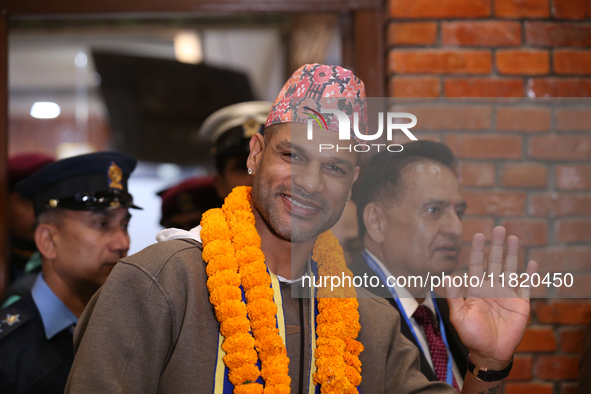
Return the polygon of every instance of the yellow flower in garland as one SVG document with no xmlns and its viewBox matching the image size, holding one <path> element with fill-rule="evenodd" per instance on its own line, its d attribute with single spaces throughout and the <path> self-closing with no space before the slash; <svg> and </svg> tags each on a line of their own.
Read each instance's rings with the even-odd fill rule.
<svg viewBox="0 0 591 394">
<path fill-rule="evenodd" d="M 289 360 L 285 346 L 276 326 L 277 307 L 275 303 L 271 280 L 266 268 L 264 255 L 260 248 L 261 241 L 255 227 L 255 219 L 250 206 L 250 187 L 237 187 L 226 199 L 222 208 L 209 210 L 203 215 L 201 235 L 204 246 L 202 256 L 207 265 L 206 270 L 208 277 L 207 285 L 224 340 L 222 348 L 226 353 L 223 360 L 229 370 L 228 378 L 234 386 L 234 394 L 289 394 L 291 381 L 288 374 Z M 357 387 L 361 381 L 361 364 L 358 357 L 363 347 L 356 339 L 360 328 L 359 323 L 358 305 L 354 288 L 341 286 L 332 295 L 324 289 L 319 291 L 316 360 L 317 372 L 314 377 L 314 382 L 321 385 L 321 393 L 357 393 Z M 342 251 L 335 237 L 328 231 L 319 237 L 314 248 L 313 257 L 318 263 L 319 275 L 352 275 L 346 267 Z M 260 375 L 265 382 L 265 387 L 255 382 Z M 244 290 L 247 303 L 243 303 L 241 285 Z M 258 358 L 261 363 L 260 371 L 256 364 Z"/>
</svg>

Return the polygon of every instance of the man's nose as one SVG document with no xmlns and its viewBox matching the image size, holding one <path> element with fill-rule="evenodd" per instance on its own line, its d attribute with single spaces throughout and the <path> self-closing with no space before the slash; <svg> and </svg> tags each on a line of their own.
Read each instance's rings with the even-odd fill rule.
<svg viewBox="0 0 591 394">
<path fill-rule="evenodd" d="M 126 229 L 118 229 L 114 235 L 111 241 L 111 249 L 112 251 L 121 253 L 125 255 L 129 249 L 130 245 L 130 238 L 128 233 Z"/>
<path fill-rule="evenodd" d="M 320 163 L 312 162 L 305 165 L 292 166 L 292 180 L 294 184 L 302 188 L 307 193 L 314 193 L 322 191 L 323 184 L 322 180 L 321 167 Z"/>
<path fill-rule="evenodd" d="M 441 227 L 441 230 L 443 234 L 454 239 L 460 239 L 463 234 L 463 225 L 457 213 L 452 209 L 447 209 L 447 211 L 444 218 L 444 222 Z"/>
</svg>

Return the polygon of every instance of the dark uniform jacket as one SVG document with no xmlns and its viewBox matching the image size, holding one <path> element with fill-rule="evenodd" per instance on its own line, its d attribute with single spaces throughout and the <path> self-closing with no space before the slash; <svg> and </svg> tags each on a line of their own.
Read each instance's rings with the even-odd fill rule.
<svg viewBox="0 0 591 394">
<path fill-rule="evenodd" d="M 76 326 L 75 339 L 76 355 L 65 393 L 138 393 L 178 394 L 182 393 L 209 394 L 213 392 L 219 328 L 206 286 L 205 265 L 201 257 L 202 245 L 195 240 L 177 239 L 153 245 L 134 255 L 122 259 L 115 267 L 104 285 L 92 298 Z M 365 347 L 360 356 L 362 364 L 362 381 L 359 387 L 361 394 L 400 393 L 455 393 L 454 389 L 444 383 L 428 381 L 419 371 L 418 351 L 400 332 L 400 316 L 384 299 L 359 298 L 359 309 L 361 329 L 358 339 Z M 285 315 L 287 352 L 290 359 L 289 374 L 292 379 L 291 393 L 298 393 L 299 385 L 308 386 L 305 376 L 300 380 L 300 368 L 308 372 L 310 365 L 310 332 L 299 327 L 308 327 L 309 303 L 291 297 L 290 284 L 281 284 L 281 290 Z"/>
<path fill-rule="evenodd" d="M 468 350 L 462 343 L 457 332 L 451 323 L 449 317 L 449 307 L 445 298 L 433 298 L 434 302 L 436 302 L 441 314 L 452 356 L 462 377 L 466 375 L 467 367 Z M 401 318 L 401 333 L 419 349 L 421 372 L 431 381 L 438 381 L 435 373 L 427 361 L 425 356 L 412 333 L 405 319 Z M 363 277 L 365 273 L 368 277 L 377 276 L 368 265 L 362 255 L 357 255 L 349 268 L 350 268 L 354 275 Z M 399 313 L 403 313 L 399 309 L 397 304 L 393 298 L 386 285 L 380 280 L 379 286 L 375 287 L 369 287 L 365 288 L 377 296 L 387 299 L 390 303 Z"/>
<path fill-rule="evenodd" d="M 30 294 L 6 308 L 0 311 L 0 375 L 0 393 L 21 394 L 59 394 L 63 393 L 73 360 L 73 338 L 71 332 L 66 329 L 47 340 L 41 316 Z"/>
</svg>

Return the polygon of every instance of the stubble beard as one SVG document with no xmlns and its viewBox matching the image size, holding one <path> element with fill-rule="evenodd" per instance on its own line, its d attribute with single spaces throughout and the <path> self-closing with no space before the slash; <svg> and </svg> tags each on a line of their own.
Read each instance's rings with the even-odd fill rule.
<svg viewBox="0 0 591 394">
<path fill-rule="evenodd" d="M 298 243 L 305 242 L 316 237 L 332 227 L 339 219 L 344 209 L 345 204 L 332 212 L 329 205 L 326 201 L 316 198 L 312 198 L 303 191 L 298 191 L 282 186 L 277 187 L 275 190 L 271 191 L 269 187 L 261 181 L 263 177 L 255 177 L 252 188 L 252 200 L 255 208 L 271 230 L 276 234 L 285 239 L 294 243 Z M 316 221 L 310 229 L 303 225 L 306 221 L 292 214 L 289 220 L 284 220 L 284 215 L 281 214 L 281 203 L 279 199 L 282 193 L 300 196 L 304 198 L 312 200 L 323 208 L 323 211 L 331 213 L 330 215 L 324 215 L 321 219 Z"/>
</svg>

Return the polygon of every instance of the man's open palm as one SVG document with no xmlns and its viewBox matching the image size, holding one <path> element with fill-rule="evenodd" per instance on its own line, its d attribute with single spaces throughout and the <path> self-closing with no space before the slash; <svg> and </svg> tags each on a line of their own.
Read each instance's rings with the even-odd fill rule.
<svg viewBox="0 0 591 394">
<path fill-rule="evenodd" d="M 461 289 L 451 286 L 445 287 L 450 309 L 450 319 L 465 346 L 470 350 L 471 358 L 475 364 L 498 370 L 504 368 L 509 362 L 523 337 L 529 316 L 530 309 L 529 292 L 530 294 L 529 281 L 525 282 L 526 287 L 510 288 L 509 283 L 509 274 L 517 273 L 519 240 L 516 236 L 510 236 L 507 240 L 507 255 L 503 263 L 503 247 L 505 235 L 505 227 L 496 227 L 493 231 L 487 271 L 484 270 L 484 250 L 485 238 L 483 234 L 476 234 L 473 238 L 468 277 L 477 277 L 483 286 L 469 287 L 466 294 L 466 299 L 462 298 Z M 531 261 L 526 268 L 530 277 L 537 269 L 537 262 Z M 499 276 L 504 273 L 504 286 Z"/>
</svg>

